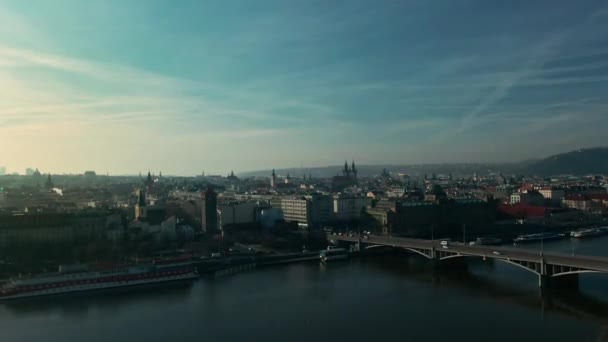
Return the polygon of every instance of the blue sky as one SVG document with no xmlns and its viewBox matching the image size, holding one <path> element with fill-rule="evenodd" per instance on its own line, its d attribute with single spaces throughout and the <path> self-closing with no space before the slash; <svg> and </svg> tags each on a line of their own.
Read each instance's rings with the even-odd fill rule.
<svg viewBox="0 0 608 342">
<path fill-rule="evenodd" d="M 355 159 L 359 164 L 511 161 L 604 144 L 608 119 L 608 6 L 601 1 L 354 1 L 186 1 L 59 1 L 0 1 L 0 164 L 20 173 L 27 167 L 37 167 L 44 171 L 80 173 L 91 169 L 112 174 L 156 170 L 168 174 L 223 173 L 266 168 L 339 164 L 345 159 Z"/>
</svg>

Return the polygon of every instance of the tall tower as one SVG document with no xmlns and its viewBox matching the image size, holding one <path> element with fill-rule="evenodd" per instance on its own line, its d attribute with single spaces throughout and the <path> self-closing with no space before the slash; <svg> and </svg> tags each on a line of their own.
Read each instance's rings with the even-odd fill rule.
<svg viewBox="0 0 608 342">
<path fill-rule="evenodd" d="M 135 207 L 135 217 L 136 219 L 145 218 L 147 215 L 146 199 L 145 190 L 141 189 L 140 188 L 138 195 L 138 199 L 137 203 Z"/>
<path fill-rule="evenodd" d="M 152 176 L 149 170 L 147 177 L 145 181 L 145 185 L 148 187 L 151 187 L 153 185 L 153 181 Z"/>
<path fill-rule="evenodd" d="M 204 202 L 202 210 L 202 228 L 203 232 L 210 236 L 216 233 L 220 228 L 218 224 L 217 201 L 217 194 L 210 185 L 204 194 Z"/>
<path fill-rule="evenodd" d="M 49 172 L 48 177 L 45 183 L 45 187 L 50 190 L 51 189 L 54 187 L 53 182 L 52 182 L 50 173 Z"/>
<path fill-rule="evenodd" d="M 350 176 L 350 170 L 349 170 L 347 161 L 345 159 L 344 167 L 343 172 L 342 170 L 344 176 Z"/>
<path fill-rule="evenodd" d="M 276 187 L 276 174 L 274 168 L 272 171 L 270 183 L 271 187 L 274 188 Z"/>
<path fill-rule="evenodd" d="M 356 168 L 354 160 L 352 162 L 351 171 L 355 180 L 357 179 L 357 174 L 358 170 Z"/>
</svg>

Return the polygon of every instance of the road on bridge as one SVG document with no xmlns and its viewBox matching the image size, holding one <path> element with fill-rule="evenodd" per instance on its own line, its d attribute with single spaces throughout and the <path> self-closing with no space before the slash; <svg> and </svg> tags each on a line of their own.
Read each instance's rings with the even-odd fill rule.
<svg viewBox="0 0 608 342">
<path fill-rule="evenodd" d="M 447 246 L 441 244 L 441 240 L 432 240 L 385 236 L 373 235 L 361 236 L 361 241 L 358 234 L 352 234 L 350 235 L 327 235 L 328 240 L 336 241 L 361 242 L 365 244 L 390 246 L 411 249 L 423 249 L 428 250 L 433 249 L 439 252 L 453 253 L 457 255 L 468 256 L 474 256 L 512 261 L 521 261 L 537 263 L 543 258 L 546 264 L 585 269 L 592 271 L 604 272 L 608 273 L 608 257 L 602 257 L 579 255 L 574 256 L 566 254 L 552 253 L 543 252 L 541 257 L 541 251 L 527 250 L 518 248 L 477 245 L 472 246 L 458 242 L 448 242 Z"/>
</svg>

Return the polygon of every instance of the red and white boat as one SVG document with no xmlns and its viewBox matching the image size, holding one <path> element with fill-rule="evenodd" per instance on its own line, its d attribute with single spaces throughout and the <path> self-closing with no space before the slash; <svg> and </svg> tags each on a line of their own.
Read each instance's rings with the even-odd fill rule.
<svg viewBox="0 0 608 342">
<path fill-rule="evenodd" d="M 200 277 L 190 259 L 156 260 L 146 264 L 116 266 L 102 269 L 92 269 L 87 265 L 61 265 L 58 272 L 31 276 L 22 276 L 9 279 L 0 289 L 0 301 L 16 299 L 86 291 L 99 290 L 183 280 L 190 280 Z"/>
</svg>

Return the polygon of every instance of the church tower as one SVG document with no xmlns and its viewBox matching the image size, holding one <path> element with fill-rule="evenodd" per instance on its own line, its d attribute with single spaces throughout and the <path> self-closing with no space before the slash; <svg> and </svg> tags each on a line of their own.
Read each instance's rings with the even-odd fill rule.
<svg viewBox="0 0 608 342">
<path fill-rule="evenodd" d="M 347 161 L 345 161 L 344 166 L 344 168 L 342 172 L 343 172 L 343 176 L 350 176 L 350 169 L 349 169 Z"/>
<path fill-rule="evenodd" d="M 51 189 L 55 186 L 54 185 L 51 179 L 51 175 L 49 172 L 48 177 L 45 183 L 45 188 L 50 190 Z"/>
<path fill-rule="evenodd" d="M 154 182 L 151 174 L 149 170 L 147 177 L 145 181 L 145 185 L 148 189 L 152 186 Z"/>
<path fill-rule="evenodd" d="M 277 179 L 276 174 L 274 168 L 272 171 L 270 183 L 271 187 L 274 188 L 276 187 L 276 177 Z"/>
<path fill-rule="evenodd" d="M 141 189 L 138 194 L 138 199 L 137 203 L 135 207 L 135 219 L 146 218 L 147 214 L 146 199 L 145 190 Z"/>
</svg>

